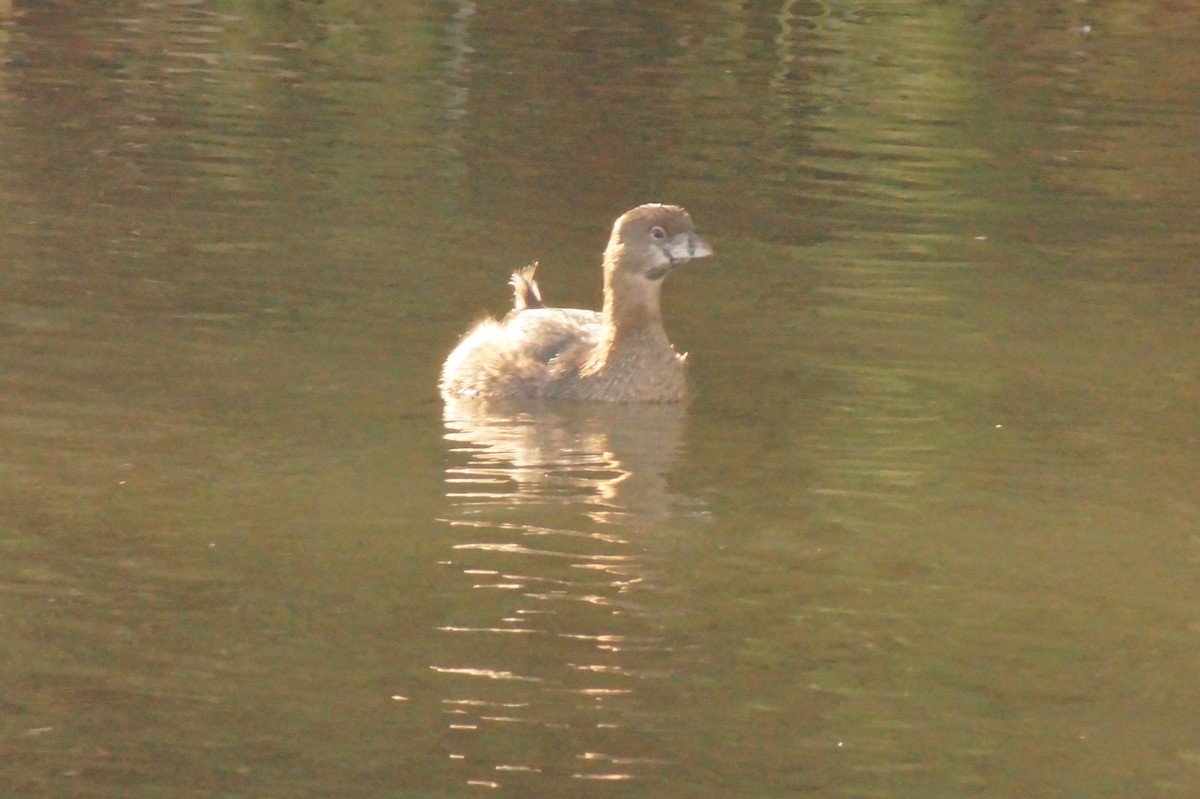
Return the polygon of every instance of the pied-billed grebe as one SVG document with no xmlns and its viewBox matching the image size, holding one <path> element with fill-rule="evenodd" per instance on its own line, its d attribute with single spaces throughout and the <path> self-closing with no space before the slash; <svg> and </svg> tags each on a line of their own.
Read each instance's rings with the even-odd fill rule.
<svg viewBox="0 0 1200 799">
<path fill-rule="evenodd" d="M 440 386 L 444 397 L 539 397 L 620 402 L 677 402 L 686 395 L 684 359 L 671 345 L 661 322 L 660 293 L 663 280 L 673 266 L 713 254 L 712 248 L 697 235 L 687 211 L 676 206 L 647 203 L 617 218 L 603 258 L 604 303 L 602 312 L 544 307 L 534 277 L 536 263 L 515 273 L 510 281 L 514 291 L 514 309 L 501 321 L 486 319 L 468 332 L 443 364 Z"/>
</svg>

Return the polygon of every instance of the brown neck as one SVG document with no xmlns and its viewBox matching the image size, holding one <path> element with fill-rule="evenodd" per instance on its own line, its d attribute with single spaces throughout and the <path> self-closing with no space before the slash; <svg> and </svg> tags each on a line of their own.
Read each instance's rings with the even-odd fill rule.
<svg viewBox="0 0 1200 799">
<path fill-rule="evenodd" d="M 662 322 L 660 303 L 660 282 L 651 282 L 623 275 L 610 267 L 605 270 L 604 302 L 603 313 L 605 328 L 605 347 L 610 350 L 630 345 L 641 347 L 653 346 L 658 343 L 670 347 Z M 615 284 L 619 281 L 624 283 L 619 286 Z"/>
<path fill-rule="evenodd" d="M 594 364 L 599 367 L 603 364 L 613 367 L 617 362 L 674 359 L 674 351 L 662 325 L 662 312 L 659 306 L 659 291 L 661 283 L 650 283 L 636 278 L 624 277 L 612 269 L 605 269 L 604 338 L 596 350 Z M 621 287 L 614 286 L 615 281 L 625 281 Z"/>
</svg>

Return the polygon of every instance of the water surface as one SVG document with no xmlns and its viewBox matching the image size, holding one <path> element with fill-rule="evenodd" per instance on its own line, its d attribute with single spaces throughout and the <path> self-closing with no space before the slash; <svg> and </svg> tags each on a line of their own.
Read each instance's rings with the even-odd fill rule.
<svg viewBox="0 0 1200 799">
<path fill-rule="evenodd" d="M 1199 702 L 1200 283 L 1196 280 L 1200 22 L 1179 4 L 692 3 L 684 12 L 600 4 L 257 4 L 202 2 L 0 5 L 0 592 L 6 652 L 0 685 L 7 783 L 18 796 L 1192 796 L 1200 779 Z M 683 407 L 605 408 L 552 404 L 444 407 L 435 390 L 439 362 L 473 318 L 506 310 L 506 272 L 536 258 L 549 302 L 596 308 L 599 258 L 613 217 L 649 199 L 685 204 L 719 256 L 674 272 L 664 292 L 669 333 L 692 365 L 694 397 Z"/>
</svg>

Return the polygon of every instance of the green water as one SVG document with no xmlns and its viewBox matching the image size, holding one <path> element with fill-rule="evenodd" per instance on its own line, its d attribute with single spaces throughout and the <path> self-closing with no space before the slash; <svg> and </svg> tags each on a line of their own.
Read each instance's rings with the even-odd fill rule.
<svg viewBox="0 0 1200 799">
<path fill-rule="evenodd" d="M 22 797 L 635 796 L 1070 797 L 1191 796 L 1200 777 L 1197 570 L 1200 566 L 1200 282 L 1196 274 L 1200 25 L 1188 8 L 1167 3 L 798 3 L 639 8 L 605 4 L 200 3 L 0 4 L 0 687 L 4 793 Z M 618 213 L 652 199 L 686 205 L 719 257 L 674 272 L 663 293 L 669 334 L 692 366 L 693 399 L 681 408 L 545 406 L 444 410 L 435 390 L 440 361 L 472 320 L 507 307 L 507 271 L 537 258 L 547 302 L 597 308 L 600 252 Z"/>
</svg>

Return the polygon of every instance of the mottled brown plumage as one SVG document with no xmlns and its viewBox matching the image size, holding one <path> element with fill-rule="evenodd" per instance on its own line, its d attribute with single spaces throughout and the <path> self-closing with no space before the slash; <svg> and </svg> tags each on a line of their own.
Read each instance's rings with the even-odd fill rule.
<svg viewBox="0 0 1200 799">
<path fill-rule="evenodd" d="M 487 319 L 469 331 L 444 363 L 440 385 L 444 397 L 541 397 L 620 402 L 676 402 L 687 396 L 684 357 L 675 352 L 661 323 L 660 296 L 662 281 L 673 266 L 713 254 L 711 248 L 696 234 L 687 211 L 676 206 L 649 204 L 631 210 L 617 220 L 604 255 L 604 304 L 602 312 L 544 307 L 534 276 L 536 263 L 514 273 L 510 283 L 514 290 L 514 309 L 501 321 Z"/>
</svg>

